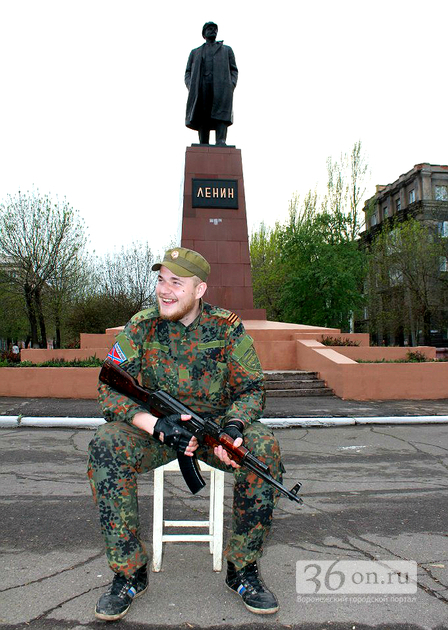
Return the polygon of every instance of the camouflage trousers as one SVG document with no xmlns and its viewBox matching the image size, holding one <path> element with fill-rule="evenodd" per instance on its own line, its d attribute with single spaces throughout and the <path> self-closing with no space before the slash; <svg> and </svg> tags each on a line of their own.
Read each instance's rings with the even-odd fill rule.
<svg viewBox="0 0 448 630">
<path fill-rule="evenodd" d="M 112 570 L 129 576 L 149 561 L 140 531 L 137 490 L 137 475 L 165 464 L 176 458 L 175 450 L 165 446 L 146 432 L 123 422 L 116 421 L 105 424 L 99 427 L 89 446 L 88 474 L 95 502 L 99 509 L 101 529 L 105 541 L 107 558 Z M 273 510 L 278 499 L 278 493 L 268 484 L 253 473 L 244 468 L 233 469 L 220 461 L 208 447 L 199 447 L 196 452 L 199 459 L 219 469 L 231 472 L 234 476 L 234 491 L 231 535 L 225 553 L 226 557 L 239 569 L 261 556 L 263 543 L 270 529 Z M 271 430 L 259 422 L 254 422 L 244 430 L 244 444 L 256 457 L 269 466 L 272 476 L 281 482 L 283 467 L 281 463 L 279 445 Z"/>
</svg>

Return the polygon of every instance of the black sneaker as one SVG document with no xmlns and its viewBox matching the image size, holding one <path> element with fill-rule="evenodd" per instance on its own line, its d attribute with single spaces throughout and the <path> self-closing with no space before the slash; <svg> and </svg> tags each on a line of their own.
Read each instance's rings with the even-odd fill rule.
<svg viewBox="0 0 448 630">
<path fill-rule="evenodd" d="M 134 598 L 143 594 L 147 589 L 148 585 L 147 568 L 145 566 L 138 569 L 135 574 L 128 578 L 121 574 L 115 574 L 113 581 L 107 591 L 101 596 L 96 605 L 95 610 L 95 616 L 99 619 L 109 621 L 114 621 L 120 619 L 126 615 Z"/>
<path fill-rule="evenodd" d="M 226 583 L 229 588 L 240 595 L 247 609 L 256 614 L 272 614 L 277 612 L 279 608 L 278 602 L 274 594 L 268 590 L 259 575 L 256 561 L 250 564 L 237 571 L 233 563 L 228 562 Z"/>
</svg>

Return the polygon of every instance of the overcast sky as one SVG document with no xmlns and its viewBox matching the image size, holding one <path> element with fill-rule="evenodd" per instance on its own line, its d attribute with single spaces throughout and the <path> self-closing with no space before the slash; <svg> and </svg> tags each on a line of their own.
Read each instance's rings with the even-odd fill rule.
<svg viewBox="0 0 448 630">
<path fill-rule="evenodd" d="M 289 198 L 325 183 L 327 157 L 350 151 L 354 142 L 361 139 L 372 171 L 366 197 L 373 195 L 375 184 L 388 184 L 418 163 L 448 164 L 446 115 L 448 83 L 446 74 L 448 2 L 339 0 L 216 1 L 82 0 L 0 0 L 1 111 L 0 122 L 0 198 L 33 187 L 66 198 L 79 210 L 89 229 L 91 247 L 100 254 L 136 240 L 148 240 L 156 252 L 170 242 L 178 231 L 185 148 L 197 141 L 197 133 L 184 128 L 187 91 L 183 79 L 189 50 L 202 44 L 202 25 L 211 19 L 219 25 L 218 37 L 234 49 L 240 76 L 234 99 L 234 125 L 228 129 L 228 142 L 242 149 L 249 231 L 263 220 L 269 224 L 286 218 Z"/>
</svg>

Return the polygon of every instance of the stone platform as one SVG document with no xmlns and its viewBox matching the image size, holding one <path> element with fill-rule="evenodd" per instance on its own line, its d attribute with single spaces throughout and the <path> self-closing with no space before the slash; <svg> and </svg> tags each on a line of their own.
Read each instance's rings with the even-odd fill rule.
<svg viewBox="0 0 448 630">
<path fill-rule="evenodd" d="M 432 347 L 398 348 L 390 347 L 370 347 L 368 334 L 343 334 L 337 329 L 259 320 L 244 320 L 245 328 L 252 337 L 264 371 L 291 371 L 304 370 L 315 372 L 336 395 L 345 400 L 433 400 L 448 398 L 448 364 L 431 361 L 424 363 L 387 363 L 387 361 L 405 358 L 409 350 L 422 352 L 432 361 L 436 356 L 436 349 Z M 17 368 L 1 368 L 0 396 L 74 398 L 96 398 L 98 368 L 22 368 L 18 374 Z M 22 359 L 40 362 L 53 358 L 87 358 L 94 355 L 103 360 L 113 343 L 114 336 L 121 328 L 107 329 L 105 335 L 81 335 L 82 350 L 32 350 L 22 351 Z M 321 342 L 326 336 L 357 342 L 358 346 L 328 346 Z M 385 362 L 364 363 L 358 361 L 381 361 Z"/>
</svg>

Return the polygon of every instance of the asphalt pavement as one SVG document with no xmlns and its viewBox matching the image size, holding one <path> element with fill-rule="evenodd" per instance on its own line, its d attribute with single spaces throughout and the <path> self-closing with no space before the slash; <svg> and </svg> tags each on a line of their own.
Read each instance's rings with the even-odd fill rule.
<svg viewBox="0 0 448 630">
<path fill-rule="evenodd" d="M 334 427 L 303 427 L 276 429 L 287 470 L 284 484 L 289 488 L 302 480 L 303 507 L 281 498 L 261 566 L 262 576 L 280 599 L 280 612 L 270 616 L 252 615 L 224 585 L 224 572 L 213 573 L 211 556 L 205 543 L 166 543 L 161 573 L 151 573 L 149 591 L 135 602 L 119 627 L 132 630 L 208 628 L 235 629 L 385 630 L 448 629 L 448 544 L 447 529 L 448 487 L 448 424 L 424 424 L 414 425 L 376 424 Z M 86 629 L 104 627 L 105 622 L 94 621 L 93 606 L 112 578 L 104 554 L 97 515 L 85 475 L 87 446 L 93 434 L 92 430 L 21 428 L 0 430 L 1 519 L 0 542 L 1 567 L 0 598 L 0 627 L 10 629 Z M 299 415 L 331 413 L 333 417 L 363 413 L 371 416 L 410 415 L 447 415 L 447 401 L 352 403 L 331 398 L 300 400 Z M 100 417 L 95 401 L 59 401 L 8 399 L 0 399 L 0 415 L 23 415 Z M 208 507 L 207 487 L 197 496 L 190 496 L 180 475 L 170 474 L 166 481 L 166 518 L 203 519 Z M 143 534 L 151 551 L 152 473 L 140 479 L 140 506 Z M 372 586 L 368 577 L 397 561 L 407 562 L 404 568 L 417 568 L 416 581 L 408 571 L 402 584 L 382 579 Z M 225 499 L 225 537 L 230 529 L 232 478 L 227 475 Z M 285 409 L 286 417 L 298 412 L 295 406 Z"/>
</svg>

